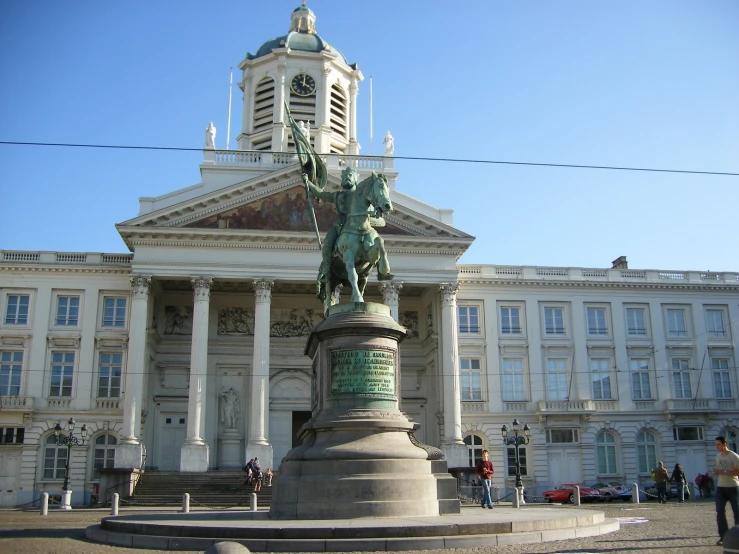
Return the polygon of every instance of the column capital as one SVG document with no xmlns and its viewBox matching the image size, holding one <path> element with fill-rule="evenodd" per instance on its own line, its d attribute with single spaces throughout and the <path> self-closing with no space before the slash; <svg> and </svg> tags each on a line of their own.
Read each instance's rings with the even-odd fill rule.
<svg viewBox="0 0 739 554">
<path fill-rule="evenodd" d="M 257 302 L 269 302 L 271 299 L 271 291 L 274 284 L 274 280 L 264 278 L 260 279 L 255 279 L 253 282 L 254 289 Z"/>
<path fill-rule="evenodd" d="M 453 304 L 456 300 L 456 294 L 459 287 L 459 283 L 440 283 L 439 286 L 440 296 L 441 294 L 442 305 Z"/>
<path fill-rule="evenodd" d="M 150 287 L 152 275 L 131 275 L 129 278 L 133 293 L 133 299 L 140 298 L 146 299 L 148 295 Z"/>
<path fill-rule="evenodd" d="M 403 282 L 399 281 L 384 281 L 386 282 L 381 282 L 380 286 L 383 298 L 384 304 L 397 304 L 400 291 L 403 287 Z"/>
<path fill-rule="evenodd" d="M 213 281 L 213 277 L 194 276 L 190 278 L 194 291 L 194 301 L 209 301 L 210 291 Z"/>
</svg>

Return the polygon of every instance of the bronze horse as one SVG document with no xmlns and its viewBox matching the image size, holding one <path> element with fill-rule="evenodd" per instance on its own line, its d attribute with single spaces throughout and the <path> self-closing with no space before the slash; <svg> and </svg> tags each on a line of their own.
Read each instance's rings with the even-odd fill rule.
<svg viewBox="0 0 739 554">
<path fill-rule="evenodd" d="M 324 304 L 325 312 L 338 301 L 334 293 L 337 285 L 352 286 L 352 302 L 364 302 L 363 296 L 369 273 L 377 266 L 379 280 L 391 280 L 392 276 L 383 239 L 373 227 L 385 226 L 385 222 L 382 216 L 393 209 L 386 177 L 373 171 L 371 175 L 356 185 L 351 201 L 349 213 L 334 247 L 331 266 L 319 288 L 318 296 Z"/>
</svg>

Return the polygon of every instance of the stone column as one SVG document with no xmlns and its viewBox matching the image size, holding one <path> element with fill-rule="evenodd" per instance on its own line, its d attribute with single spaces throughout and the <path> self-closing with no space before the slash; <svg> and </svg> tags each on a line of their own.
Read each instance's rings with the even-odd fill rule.
<svg viewBox="0 0 739 554">
<path fill-rule="evenodd" d="M 389 281 L 391 282 L 386 281 L 381 283 L 381 290 L 384 304 L 391 308 L 390 309 L 392 318 L 397 322 L 399 322 L 399 293 L 403 286 L 402 282 Z"/>
<path fill-rule="evenodd" d="M 286 83 L 286 64 L 280 64 L 278 67 L 278 74 L 275 83 L 275 93 L 272 136 L 272 152 L 287 152 L 286 115 L 284 106 L 287 94 Z"/>
<path fill-rule="evenodd" d="M 253 359 L 251 371 L 251 396 L 248 441 L 246 447 L 246 460 L 257 457 L 262 468 L 273 467 L 272 452 L 272 447 L 267 438 L 267 421 L 269 406 L 270 336 L 270 314 L 271 290 L 274 284 L 274 280 L 264 279 L 258 279 L 254 281 L 255 297 L 255 313 Z"/>
<path fill-rule="evenodd" d="M 449 467 L 459 467 L 468 465 L 467 456 L 467 450 L 461 436 L 461 408 L 460 385 L 460 372 L 458 350 L 458 319 L 456 299 L 458 283 L 440 283 L 441 305 L 441 343 L 440 368 L 442 373 L 443 391 L 443 405 L 444 431 L 441 448 L 444 452 Z"/>
<path fill-rule="evenodd" d="M 141 413 L 144 404 L 143 391 L 146 351 L 146 332 L 148 309 L 148 301 L 151 279 L 151 275 L 131 275 L 130 280 L 132 289 L 128 347 L 126 361 L 126 371 L 123 410 L 123 426 L 121 432 L 122 437 L 115 451 L 114 467 L 140 469 L 143 462 L 143 446 L 137 438 L 141 423 Z"/>
<path fill-rule="evenodd" d="M 357 129 L 357 110 L 358 82 L 356 77 L 354 77 L 349 88 L 350 96 L 349 134 L 349 155 L 359 155 L 359 145 L 356 137 Z"/>
<path fill-rule="evenodd" d="M 203 420 L 205 412 L 207 377 L 209 300 L 213 279 L 208 277 L 193 277 L 191 281 L 194 289 L 193 327 L 192 334 L 190 372 L 188 411 L 187 438 L 182 446 L 180 472 L 207 472 L 209 463 L 209 446 L 203 439 Z"/>
</svg>

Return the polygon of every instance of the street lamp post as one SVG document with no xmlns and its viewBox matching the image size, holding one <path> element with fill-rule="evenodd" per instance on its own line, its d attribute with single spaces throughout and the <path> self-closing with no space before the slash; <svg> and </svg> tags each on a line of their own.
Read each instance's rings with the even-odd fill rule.
<svg viewBox="0 0 739 554">
<path fill-rule="evenodd" d="M 72 492 L 69 487 L 69 476 L 71 453 L 71 446 L 83 446 L 87 438 L 88 430 L 86 424 L 83 424 L 78 437 L 74 435 L 75 422 L 74 418 L 70 418 L 67 423 L 68 429 L 68 435 L 62 435 L 63 429 L 59 420 L 54 429 L 57 445 L 63 446 L 67 446 L 67 450 L 65 472 L 65 477 L 62 490 L 62 499 L 60 509 L 65 510 L 71 510 L 71 496 Z"/>
<path fill-rule="evenodd" d="M 512 424 L 512 436 L 507 426 L 503 425 L 501 429 L 504 444 L 514 446 L 515 468 L 515 475 L 516 479 L 515 484 L 517 499 L 514 507 L 517 507 L 524 502 L 523 497 L 523 483 L 521 478 L 520 455 L 519 449 L 521 445 L 527 445 L 530 441 L 530 427 L 526 424 L 523 425 L 523 435 L 519 435 L 520 425 L 516 418 Z"/>
</svg>

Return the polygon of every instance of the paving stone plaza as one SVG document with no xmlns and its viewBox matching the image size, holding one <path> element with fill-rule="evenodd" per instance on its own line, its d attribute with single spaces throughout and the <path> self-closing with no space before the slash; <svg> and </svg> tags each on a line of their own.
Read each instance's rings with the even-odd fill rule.
<svg viewBox="0 0 739 554">
<path fill-rule="evenodd" d="M 485 554 L 489 552 L 512 554 L 545 553 L 613 553 L 636 552 L 642 554 L 683 552 L 693 554 L 723 552 L 720 547 L 715 546 L 716 536 L 715 510 L 713 502 L 698 500 L 681 505 L 676 503 L 661 505 L 649 502 L 636 505 L 621 502 L 597 505 L 593 508 L 603 512 L 607 518 L 618 518 L 621 524 L 619 531 L 594 537 L 543 543 L 464 549 L 450 549 L 454 553 L 466 553 Z M 89 542 L 85 538 L 85 528 L 97 524 L 110 512 L 99 509 L 78 509 L 70 512 L 50 511 L 48 516 L 42 517 L 36 512 L 26 512 L 14 510 L 0 511 L 0 552 L 7 554 L 88 554 L 98 553 L 121 554 L 153 554 L 173 551 L 126 548 Z M 473 510 L 477 514 L 478 508 L 464 507 L 461 517 Z M 575 507 L 562 505 L 555 508 L 564 511 L 577 509 Z M 441 554 L 442 550 L 418 550 L 427 554 Z M 125 509 L 121 513 L 131 513 L 135 510 Z M 171 510 L 157 510 L 161 514 Z"/>
</svg>

